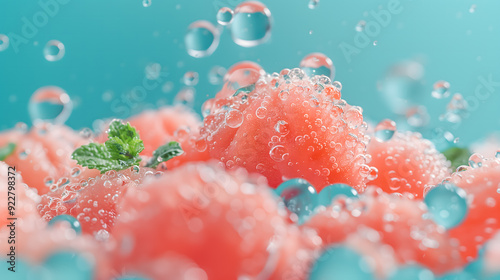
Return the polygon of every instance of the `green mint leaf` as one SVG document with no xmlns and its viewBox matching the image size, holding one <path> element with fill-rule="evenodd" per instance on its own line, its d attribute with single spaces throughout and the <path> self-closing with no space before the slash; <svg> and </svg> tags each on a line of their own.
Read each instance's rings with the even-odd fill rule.
<svg viewBox="0 0 500 280">
<path fill-rule="evenodd" d="M 72 159 L 77 161 L 79 165 L 87 167 L 90 169 L 97 169 L 103 173 L 112 170 L 122 170 L 139 164 L 141 160 L 139 154 L 144 148 L 143 142 L 134 128 L 128 123 L 123 125 L 120 121 L 116 120 L 110 124 L 108 132 L 108 140 L 103 144 L 91 143 L 77 148 L 72 154 Z"/>
<path fill-rule="evenodd" d="M 10 143 L 5 146 L 6 147 L 1 147 L 0 150 L 0 161 L 5 161 L 5 159 L 13 153 L 16 147 L 16 144 L 14 143 Z"/>
<path fill-rule="evenodd" d="M 159 163 L 167 161 L 177 156 L 181 156 L 184 152 L 181 147 L 179 143 L 174 141 L 172 141 L 167 144 L 161 146 L 157 149 L 154 151 L 152 159 L 150 161 L 146 166 L 147 167 L 156 168 L 159 164 Z"/>
<path fill-rule="evenodd" d="M 468 160 L 471 154 L 471 152 L 466 148 L 452 147 L 442 152 L 451 163 L 451 167 L 454 171 L 458 166 L 463 165 L 468 165 Z"/>
</svg>

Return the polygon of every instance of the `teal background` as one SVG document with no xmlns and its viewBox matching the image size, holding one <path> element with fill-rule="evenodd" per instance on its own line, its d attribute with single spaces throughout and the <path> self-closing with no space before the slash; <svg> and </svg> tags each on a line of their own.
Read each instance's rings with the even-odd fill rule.
<svg viewBox="0 0 500 280">
<path fill-rule="evenodd" d="M 152 6 L 144 8 L 141 0 L 67 0 L 67 4 L 59 4 L 59 11 L 24 44 L 20 44 L 16 54 L 12 40 L 8 49 L 0 53 L 0 129 L 12 128 L 18 121 L 31 123 L 27 110 L 29 97 L 37 88 L 48 85 L 56 85 L 66 90 L 76 105 L 67 124 L 74 128 L 91 127 L 95 119 L 113 117 L 123 118 L 146 107 L 155 107 L 160 104 L 171 104 L 175 95 L 183 86 L 181 80 L 185 71 L 197 71 L 200 77 L 194 107 L 198 111 L 205 98 L 214 96 L 220 86 L 210 85 L 207 77 L 209 70 L 217 64 L 226 68 L 241 60 L 251 60 L 257 62 L 269 72 L 298 66 L 301 59 L 310 52 L 323 52 L 331 58 L 336 68 L 336 79 L 343 83 L 343 96 L 349 103 L 363 107 L 365 117 L 376 122 L 385 118 L 395 118 L 376 86 L 391 66 L 403 60 L 418 59 L 426 67 L 420 99 L 432 116 L 431 128 L 444 126 L 436 118 L 444 112 L 449 99 L 437 100 L 431 97 L 432 84 L 438 80 L 450 81 L 452 93 L 459 92 L 466 97 L 474 95 L 475 88 L 480 84 L 479 77 L 490 77 L 500 83 L 500 1 L 428 0 L 400 0 L 402 12 L 392 17 L 387 27 L 382 27 L 379 34 L 371 38 L 377 45 L 369 44 L 348 62 L 338 46 L 342 41 L 354 45 L 355 27 L 360 20 L 374 21 L 369 12 L 387 8 L 388 0 L 338 1 L 322 0 L 315 10 L 308 9 L 308 0 L 263 0 L 273 15 L 272 37 L 267 43 L 251 48 L 241 47 L 232 42 L 229 30 L 223 28 L 219 46 L 213 55 L 203 58 L 190 58 L 184 47 L 184 36 L 187 26 L 194 21 L 202 19 L 215 23 L 216 11 L 225 5 L 234 8 L 241 0 L 202 0 L 176 1 L 152 0 Z M 495 87 L 487 98 L 482 98 L 464 121 L 451 131 L 464 145 L 500 129 L 500 87 Z M 38 1 L 19 0 L 0 2 L 0 33 L 22 35 L 23 16 L 32 21 L 33 15 L 43 10 Z M 148 87 L 146 95 L 139 98 L 141 106 L 123 97 L 132 89 L 143 84 L 145 66 L 153 61 L 162 64 L 161 83 L 171 81 L 175 87 L 170 93 L 163 93 L 160 85 Z M 50 39 L 60 40 L 66 46 L 66 54 L 61 61 L 49 62 L 43 58 L 43 48 Z M 104 101 L 102 96 L 107 90 L 114 93 L 111 101 Z M 478 5 L 474 13 L 468 12 L 472 4 Z"/>
</svg>

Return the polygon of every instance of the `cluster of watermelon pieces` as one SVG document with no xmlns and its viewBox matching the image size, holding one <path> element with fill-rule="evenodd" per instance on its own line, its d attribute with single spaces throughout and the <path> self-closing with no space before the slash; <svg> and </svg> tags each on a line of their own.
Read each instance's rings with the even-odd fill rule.
<svg viewBox="0 0 500 280">
<path fill-rule="evenodd" d="M 0 134 L 0 201 L 1 279 L 228 279 L 500 279 L 500 152 L 488 159 L 477 154 L 465 156 L 465 164 L 452 171 L 452 164 L 462 161 L 467 152 L 457 147 L 443 154 L 418 133 L 393 131 L 384 139 L 374 138 L 374 129 L 364 121 L 362 108 L 348 104 L 341 96 L 340 87 L 324 76 L 309 77 L 300 69 L 284 69 L 279 73 L 267 74 L 257 65 L 245 61 L 231 68 L 221 91 L 203 105 L 203 120 L 187 108 L 176 106 L 145 112 L 126 120 L 112 120 L 106 132 L 96 135 L 76 132 L 64 125 L 40 124 L 28 130 L 21 125 Z M 8 271 L 10 246 L 6 241 L 11 233 L 8 226 L 7 187 L 9 166 L 16 168 L 16 273 Z"/>
</svg>

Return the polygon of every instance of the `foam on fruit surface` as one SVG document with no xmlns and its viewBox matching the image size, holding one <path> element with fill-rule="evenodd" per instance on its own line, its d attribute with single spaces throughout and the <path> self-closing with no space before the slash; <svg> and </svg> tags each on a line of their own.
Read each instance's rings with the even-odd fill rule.
<svg viewBox="0 0 500 280">
<path fill-rule="evenodd" d="M 52 186 L 52 190 L 41 197 L 41 202 L 37 207 L 40 214 L 44 220 L 49 221 L 55 216 L 64 214 L 71 215 L 77 219 L 81 224 L 83 232 L 93 234 L 99 239 L 107 239 L 119 212 L 118 202 L 128 189 L 138 187 L 146 177 L 153 176 L 159 172 L 150 168 L 135 166 L 122 171 L 109 171 L 104 174 L 99 174 L 98 170 L 90 170 L 86 169 L 75 176 L 59 178 Z"/>
<path fill-rule="evenodd" d="M 411 193 L 416 198 L 421 199 L 427 189 L 437 184 L 450 175 L 449 163 L 443 155 L 435 149 L 434 145 L 428 140 L 422 138 L 421 134 L 413 132 L 395 132 L 393 136 L 385 141 L 377 137 L 373 137 L 368 145 L 368 152 L 371 156 L 372 160 L 369 164 L 378 169 L 378 177 L 369 183 L 378 186 L 388 193 Z"/>
<path fill-rule="evenodd" d="M 301 177 L 312 183 L 320 191 L 324 186 L 334 183 L 346 183 L 362 191 L 368 179 L 376 175 L 376 171 L 367 165 L 366 146 L 369 138 L 365 135 L 366 125 L 363 121 L 362 109 L 348 104 L 340 98 L 340 91 L 326 76 L 307 77 L 301 69 L 284 69 L 281 74 L 263 75 L 256 83 L 237 90 L 228 98 L 216 99 L 204 121 L 204 125 L 201 130 L 201 137 L 196 143 L 201 150 L 207 149 L 212 157 L 221 161 L 228 168 L 243 167 L 249 171 L 263 174 L 268 180 L 271 187 L 276 188 L 281 182 L 292 178 Z"/>
<path fill-rule="evenodd" d="M 409 198 L 386 193 L 377 188 L 370 187 L 356 200 L 347 200 L 343 198 L 339 198 L 329 207 L 313 216 L 304 226 L 316 229 L 325 244 L 334 244 L 344 241 L 349 235 L 365 228 L 373 229 L 381 243 L 390 245 L 394 251 L 398 263 L 403 264 L 417 262 L 439 273 L 458 267 L 462 263 L 456 242 L 452 241 L 444 228 L 422 216 L 427 213 L 425 205 L 420 201 L 416 201 Z"/>
<path fill-rule="evenodd" d="M 76 162 L 71 159 L 71 154 L 75 148 L 84 144 L 88 143 L 88 140 L 66 126 L 43 123 L 33 127 L 29 132 L 18 131 L 5 132 L 0 134 L 0 145 L 5 145 L 9 143 L 16 143 L 15 151 L 5 159 L 6 163 L 15 167 L 23 177 L 25 183 L 32 188 L 36 189 L 40 195 L 47 193 L 49 189 L 44 183 L 45 178 L 50 177 L 58 178 L 69 174 L 70 170 L 76 166 Z"/>
<path fill-rule="evenodd" d="M 467 194 L 468 207 L 469 209 L 464 221 L 458 226 L 450 230 L 450 235 L 460 241 L 462 256 L 468 260 L 476 257 L 479 248 L 494 235 L 496 231 L 500 230 L 500 159 L 496 158 L 484 158 L 478 154 L 473 154 L 469 160 L 469 166 L 462 166 L 458 168 L 456 172 L 452 174 L 450 181 L 464 190 Z"/>
<path fill-rule="evenodd" d="M 214 162 L 209 164 L 188 164 L 167 172 L 165 175 L 141 187 L 128 192 L 122 203 L 122 211 L 113 232 L 117 244 L 114 255 L 115 265 L 118 270 L 138 270 L 137 263 L 155 259 L 169 252 L 184 256 L 193 261 L 207 273 L 209 279 L 235 279 L 240 275 L 261 279 L 267 279 L 275 269 L 279 247 L 270 246 L 271 238 L 285 238 L 288 225 L 285 220 L 285 210 L 277 204 L 276 198 L 270 192 L 264 178 L 256 175 L 248 175 L 244 168 L 227 173 Z M 140 271 L 148 276 L 148 271 Z"/>
</svg>

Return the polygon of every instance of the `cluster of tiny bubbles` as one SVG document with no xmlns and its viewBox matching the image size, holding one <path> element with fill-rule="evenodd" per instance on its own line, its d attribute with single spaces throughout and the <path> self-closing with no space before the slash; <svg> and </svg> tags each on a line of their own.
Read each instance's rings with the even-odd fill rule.
<svg viewBox="0 0 500 280">
<path fill-rule="evenodd" d="M 408 109 L 405 114 L 405 117 L 408 124 L 413 127 L 422 127 L 426 126 L 429 122 L 430 121 L 430 117 L 425 106 L 416 106 L 408 108 Z"/>
<path fill-rule="evenodd" d="M 388 279 L 391 280 L 409 279 L 422 280 L 434 280 L 435 278 L 433 272 L 426 268 L 419 265 L 407 265 L 405 266 L 397 268 L 393 273 L 392 272 Z"/>
<path fill-rule="evenodd" d="M 221 25 L 225 26 L 231 23 L 232 19 L 233 19 L 234 13 L 232 9 L 227 7 L 223 7 L 219 9 L 216 16 L 217 22 Z"/>
<path fill-rule="evenodd" d="M 317 203 L 317 194 L 315 189 L 310 183 L 303 179 L 299 178 L 295 178 L 286 181 L 279 185 L 277 189 L 275 190 L 276 194 L 282 198 L 284 204 L 292 214 L 292 219 L 299 224 L 303 224 L 312 214 Z"/>
<path fill-rule="evenodd" d="M 70 251 L 59 251 L 52 254 L 45 259 L 43 266 L 48 274 L 48 277 L 42 279 L 63 279 L 86 280 L 94 279 L 95 259 L 90 257 L 93 255 L 85 254 L 85 255 Z"/>
<path fill-rule="evenodd" d="M 63 58 L 65 54 L 65 48 L 64 44 L 57 40 L 52 40 L 48 41 L 43 50 L 44 56 L 46 60 L 52 62 L 57 61 Z"/>
<path fill-rule="evenodd" d="M 195 93 L 196 93 L 195 89 L 191 87 L 183 87 L 177 94 L 174 99 L 174 104 L 176 105 L 180 104 L 188 107 L 192 107 L 194 102 Z"/>
<path fill-rule="evenodd" d="M 450 183 L 445 183 L 430 189 L 424 197 L 424 201 L 427 206 L 430 217 L 438 224 L 448 229 L 452 228 L 460 224 L 466 217 L 468 210 L 466 192 L 462 189 Z"/>
<path fill-rule="evenodd" d="M 49 87 L 44 87 L 40 88 L 34 92 L 29 101 L 28 108 L 33 124 L 37 124 L 45 122 L 56 124 L 64 124 L 69 117 L 72 111 L 72 103 L 68 94 L 62 89 L 58 87 L 51 86 Z"/>
<path fill-rule="evenodd" d="M 3 34 L 0 34 L 0 52 L 6 50 L 8 48 L 9 44 L 9 37 Z"/>
<path fill-rule="evenodd" d="M 318 195 L 318 206 L 322 205 L 326 207 L 330 206 L 333 200 L 341 196 L 344 196 L 351 199 L 355 199 L 358 198 L 358 193 L 355 189 L 350 186 L 345 184 L 338 183 L 336 184 L 329 185 L 322 189 Z"/>
<path fill-rule="evenodd" d="M 48 222 L 48 226 L 53 226 L 57 224 L 58 223 L 65 223 L 69 224 L 74 231 L 78 234 L 81 234 L 82 232 L 81 224 L 80 223 L 77 219 L 70 215 L 62 214 L 64 215 L 59 215 L 55 216 Z"/>
<path fill-rule="evenodd" d="M 455 93 L 447 106 L 445 114 L 441 115 L 439 119 L 442 120 L 446 120 L 447 122 L 454 123 L 460 123 L 466 116 L 468 108 L 468 104 L 467 102 L 460 93 Z"/>
<path fill-rule="evenodd" d="M 360 20 L 355 27 L 355 29 L 357 32 L 361 32 L 365 29 L 366 23 L 366 21 L 362 20 Z"/>
<path fill-rule="evenodd" d="M 370 280 L 374 279 L 373 270 L 365 258 L 355 251 L 345 246 L 339 245 L 341 246 L 333 246 L 325 250 L 312 267 L 309 277 L 310 280 L 333 279 L 345 279 Z M 334 274 L 335 278 L 331 278 Z"/>
<path fill-rule="evenodd" d="M 254 47 L 268 40 L 271 35 L 271 13 L 265 5 L 257 1 L 247 1 L 240 4 L 236 7 L 234 16 L 231 25 L 231 32 L 233 41 L 237 44 L 244 47 Z"/>
<path fill-rule="evenodd" d="M 392 138 L 396 131 L 396 123 L 393 121 L 389 119 L 385 119 L 378 123 L 374 130 L 374 135 L 377 140 L 381 142 L 389 141 Z"/>
<path fill-rule="evenodd" d="M 319 4 L 320 0 L 309 0 L 308 7 L 309 9 L 313 9 L 317 8 L 317 7 Z"/>
<path fill-rule="evenodd" d="M 335 76 L 335 68 L 333 64 L 331 59 L 325 55 L 321 53 L 311 53 L 303 58 L 300 63 L 300 68 L 310 77 L 317 75 L 323 75 L 328 77 L 333 80 Z"/>
<path fill-rule="evenodd" d="M 196 86 L 198 83 L 199 79 L 199 75 L 197 72 L 193 71 L 189 71 L 185 73 L 183 77 L 183 83 L 187 86 Z"/>
<path fill-rule="evenodd" d="M 212 54 L 216 50 L 218 46 L 220 37 L 220 33 L 218 29 L 211 23 L 207 21 L 202 20 L 196 21 L 189 25 L 188 29 L 185 36 L 185 43 L 188 54 L 193 57 L 198 58 L 208 56 Z"/>
<path fill-rule="evenodd" d="M 144 70 L 145 70 L 145 77 L 149 80 L 155 80 L 159 78 L 161 71 L 162 66 L 158 63 L 150 63 L 148 64 L 147 64 Z"/>
<path fill-rule="evenodd" d="M 143 7 L 150 7 L 152 3 L 152 0 L 144 0 L 142 1 Z"/>
<path fill-rule="evenodd" d="M 214 85 L 218 85 L 222 83 L 227 71 L 226 70 L 224 67 L 215 65 L 211 68 L 208 74 L 208 80 L 210 84 Z"/>
<path fill-rule="evenodd" d="M 450 94 L 450 84 L 446 81 L 441 80 L 434 83 L 432 93 L 432 97 L 437 98 L 435 99 L 440 99 L 448 97 Z"/>
</svg>

